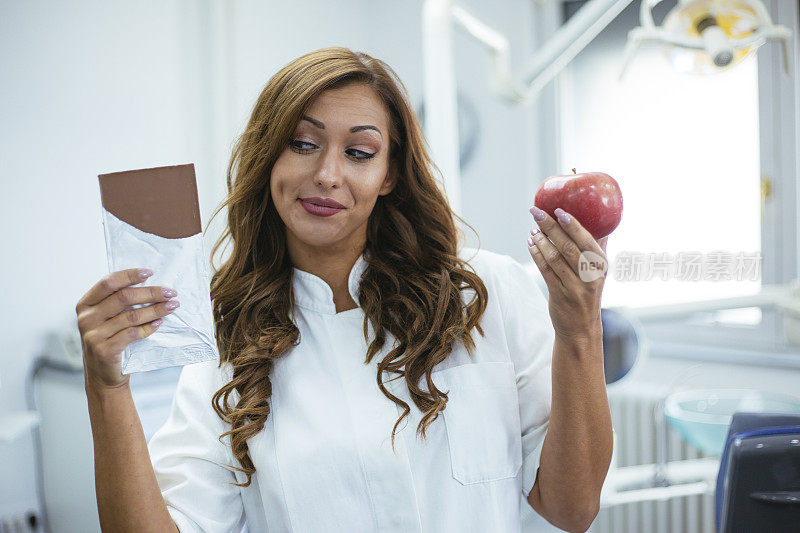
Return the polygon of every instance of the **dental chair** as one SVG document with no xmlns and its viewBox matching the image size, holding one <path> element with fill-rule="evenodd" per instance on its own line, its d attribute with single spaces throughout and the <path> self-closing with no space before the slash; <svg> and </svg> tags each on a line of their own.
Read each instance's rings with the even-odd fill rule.
<svg viewBox="0 0 800 533">
<path fill-rule="evenodd" d="M 800 532 L 800 415 L 738 412 L 733 415 L 717 478 L 715 505 L 717 532 L 730 533 L 762 531 L 773 533 Z"/>
</svg>

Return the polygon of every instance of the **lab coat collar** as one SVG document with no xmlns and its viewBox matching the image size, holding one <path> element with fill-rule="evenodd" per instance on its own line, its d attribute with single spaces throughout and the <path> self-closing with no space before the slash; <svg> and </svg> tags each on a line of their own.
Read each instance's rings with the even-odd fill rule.
<svg viewBox="0 0 800 533">
<path fill-rule="evenodd" d="M 333 292 L 329 285 L 320 277 L 293 267 L 293 286 L 295 305 L 327 314 L 336 314 Z M 357 259 L 350 272 L 348 279 L 348 290 L 355 303 L 360 307 L 358 296 L 360 285 L 361 277 L 368 264 L 362 253 Z"/>
</svg>

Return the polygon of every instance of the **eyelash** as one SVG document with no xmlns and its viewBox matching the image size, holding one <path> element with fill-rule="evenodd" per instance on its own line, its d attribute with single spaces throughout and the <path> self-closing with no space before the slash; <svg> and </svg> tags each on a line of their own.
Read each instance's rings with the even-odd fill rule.
<svg viewBox="0 0 800 533">
<path fill-rule="evenodd" d="M 307 153 L 311 151 L 311 149 L 305 148 L 298 148 L 295 143 L 316 146 L 311 143 L 297 140 L 293 140 L 289 142 L 290 146 L 295 152 L 303 154 Z M 368 160 L 374 157 L 376 153 L 370 153 L 354 149 L 350 149 L 356 152 L 358 152 L 365 155 L 360 157 L 350 156 L 359 161 L 363 161 Z"/>
</svg>

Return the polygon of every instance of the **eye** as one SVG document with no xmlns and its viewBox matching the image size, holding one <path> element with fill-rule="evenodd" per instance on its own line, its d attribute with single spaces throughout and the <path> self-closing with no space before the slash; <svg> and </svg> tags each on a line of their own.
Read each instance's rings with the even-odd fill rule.
<svg viewBox="0 0 800 533">
<path fill-rule="evenodd" d="M 367 160 L 373 158 L 375 155 L 375 153 L 368 153 L 360 150 L 352 149 L 351 150 L 352 152 L 356 152 L 362 155 L 359 157 L 353 156 L 358 160 Z"/>
<path fill-rule="evenodd" d="M 307 153 L 311 151 L 311 148 L 303 148 L 297 145 L 308 145 L 312 147 L 316 147 L 312 143 L 296 140 L 291 140 L 289 144 L 296 151 L 300 153 Z"/>
<path fill-rule="evenodd" d="M 310 152 L 317 146 L 312 143 L 298 140 L 291 140 L 289 144 L 294 151 L 302 154 L 306 154 Z M 370 153 L 355 149 L 350 149 L 347 153 L 357 161 L 362 161 L 370 159 L 374 157 L 376 153 Z"/>
</svg>

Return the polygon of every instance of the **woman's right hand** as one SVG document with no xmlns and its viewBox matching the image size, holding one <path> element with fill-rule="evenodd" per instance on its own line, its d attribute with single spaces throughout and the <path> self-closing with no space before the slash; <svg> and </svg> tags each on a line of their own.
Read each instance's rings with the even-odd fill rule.
<svg viewBox="0 0 800 533">
<path fill-rule="evenodd" d="M 130 375 L 121 374 L 122 351 L 133 341 L 151 335 L 163 321 L 162 317 L 172 313 L 179 305 L 178 300 L 169 300 L 178 294 L 173 289 L 158 286 L 136 287 L 131 286 L 144 282 L 153 272 L 148 269 L 138 269 L 134 268 L 111 273 L 100 280 L 77 302 L 76 310 L 82 343 L 85 381 L 86 387 L 113 388 L 129 384 Z M 151 304 L 144 307 L 125 310 L 129 307 L 138 304 Z"/>
</svg>

